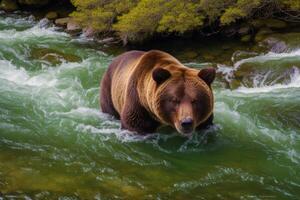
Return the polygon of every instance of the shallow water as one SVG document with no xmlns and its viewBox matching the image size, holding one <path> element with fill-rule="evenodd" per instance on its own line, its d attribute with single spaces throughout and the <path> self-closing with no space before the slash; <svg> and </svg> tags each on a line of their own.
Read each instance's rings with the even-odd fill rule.
<svg viewBox="0 0 300 200">
<path fill-rule="evenodd" d="M 39 22 L 30 17 L 19 14 L 5 15 L 0 12 L 0 199 L 199 199 L 299 199 L 300 193 L 300 69 L 299 49 L 293 42 L 293 48 L 284 53 L 258 52 L 250 51 L 250 46 L 227 42 L 221 42 L 226 48 L 217 43 L 195 43 L 192 51 L 199 53 L 195 56 L 182 56 L 184 52 L 190 51 L 188 43 L 185 47 L 178 45 L 166 45 L 160 48 L 167 50 L 183 60 L 189 66 L 200 67 L 212 64 L 218 68 L 218 78 L 214 84 L 215 102 L 215 125 L 209 129 L 196 134 L 191 139 L 181 138 L 171 128 L 163 128 L 153 135 L 143 136 L 135 136 L 125 130 L 121 130 L 119 121 L 99 111 L 99 80 L 116 53 L 108 52 L 121 52 L 125 49 L 113 50 L 82 38 L 75 39 L 60 31 L 44 20 Z M 215 58 L 210 55 L 202 56 L 206 52 L 211 52 Z"/>
</svg>

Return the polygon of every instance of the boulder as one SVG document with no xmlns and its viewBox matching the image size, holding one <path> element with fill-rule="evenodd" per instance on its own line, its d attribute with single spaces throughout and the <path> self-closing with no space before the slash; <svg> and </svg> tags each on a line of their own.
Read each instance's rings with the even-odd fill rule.
<svg viewBox="0 0 300 200">
<path fill-rule="evenodd" d="M 77 32 L 81 31 L 82 28 L 81 27 L 78 23 L 71 19 L 70 19 L 67 24 L 67 28 L 66 30 L 70 32 Z"/>
<path fill-rule="evenodd" d="M 14 11 L 18 9 L 18 6 L 16 0 L 2 0 L 0 4 L 0 9 L 2 9 L 6 11 Z"/>
<path fill-rule="evenodd" d="M 187 51 L 182 54 L 182 57 L 189 59 L 193 59 L 197 57 L 198 56 L 197 52 L 190 50 Z"/>
<path fill-rule="evenodd" d="M 265 26 L 265 23 L 263 19 L 257 19 L 253 20 L 250 22 L 252 26 L 256 29 L 263 28 L 261 27 Z"/>
<path fill-rule="evenodd" d="M 227 27 L 221 32 L 227 37 L 231 37 L 237 34 L 238 32 L 238 26 L 236 25 L 232 25 Z"/>
<path fill-rule="evenodd" d="M 83 35 L 88 38 L 92 38 L 96 36 L 95 35 L 98 33 L 91 27 L 87 27 L 83 29 Z"/>
<path fill-rule="evenodd" d="M 55 24 L 58 26 L 61 26 L 66 27 L 68 23 L 70 20 L 70 18 L 68 17 L 64 18 L 60 18 L 55 20 Z"/>
<path fill-rule="evenodd" d="M 287 23 L 283 21 L 276 19 L 256 19 L 252 21 L 251 24 L 255 29 L 259 29 L 263 27 L 267 27 L 273 29 L 280 29 L 285 28 L 287 27 Z"/>
<path fill-rule="evenodd" d="M 50 20 L 53 20 L 58 18 L 58 13 L 54 11 L 51 11 L 47 13 L 45 17 Z"/>
<path fill-rule="evenodd" d="M 61 64 L 63 62 L 80 62 L 81 60 L 81 58 L 75 55 L 71 54 L 64 53 L 53 49 L 41 48 L 33 48 L 30 55 L 30 58 L 33 59 L 39 60 L 45 63 L 53 66 Z"/>
<path fill-rule="evenodd" d="M 207 53 L 203 53 L 202 56 L 203 57 L 205 61 L 211 61 L 215 60 L 215 56 L 211 54 L 206 52 Z"/>
<path fill-rule="evenodd" d="M 237 50 L 239 51 L 235 51 L 232 55 L 232 58 L 231 59 L 233 63 L 235 63 L 241 60 L 257 56 L 260 54 L 258 53 L 249 51 L 245 51 Z"/>
<path fill-rule="evenodd" d="M 287 27 L 287 23 L 283 21 L 276 19 L 268 19 L 264 20 L 264 22 L 266 26 L 266 27 L 270 28 L 279 29 L 285 28 Z"/>
<path fill-rule="evenodd" d="M 250 31 L 251 30 L 250 26 L 246 25 L 243 26 L 238 30 L 238 34 L 242 36 L 247 35 Z"/>
<path fill-rule="evenodd" d="M 49 2 L 49 0 L 18 0 L 18 3 L 21 5 L 34 6 L 38 6 L 36 7 L 47 5 Z"/>
<path fill-rule="evenodd" d="M 241 37 L 240 41 L 243 42 L 250 42 L 251 40 L 251 35 L 245 35 Z"/>
<path fill-rule="evenodd" d="M 232 48 L 230 45 L 226 44 L 225 44 L 220 47 L 224 50 L 228 50 Z"/>
<path fill-rule="evenodd" d="M 263 40 L 263 41 L 259 44 L 265 46 L 272 52 L 276 53 L 280 53 L 285 52 L 288 48 L 287 44 L 285 42 L 278 39 L 274 37 L 267 37 L 267 38 Z"/>
<path fill-rule="evenodd" d="M 105 44 L 117 42 L 115 41 L 117 40 L 113 37 L 106 37 L 108 38 L 104 38 L 100 40 L 97 41 L 100 43 Z"/>
<path fill-rule="evenodd" d="M 267 35 L 272 33 L 272 30 L 269 28 L 261 28 L 257 33 L 255 36 L 255 41 L 258 42 L 263 40 Z"/>
</svg>

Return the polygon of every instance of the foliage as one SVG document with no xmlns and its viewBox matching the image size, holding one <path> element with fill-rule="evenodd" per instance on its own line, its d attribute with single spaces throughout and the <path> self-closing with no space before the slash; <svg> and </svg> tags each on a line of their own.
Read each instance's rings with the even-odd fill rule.
<svg viewBox="0 0 300 200">
<path fill-rule="evenodd" d="M 281 2 L 290 8 L 290 9 L 298 11 L 300 10 L 300 0 L 284 0 Z"/>
<path fill-rule="evenodd" d="M 103 32 L 106 31 L 111 31 L 112 26 L 115 21 L 116 17 L 120 15 L 128 12 L 136 4 L 137 0 L 121 0 L 123 1 L 115 0 L 71 0 L 74 5 L 78 10 L 70 15 L 73 16 L 75 20 L 85 27 L 93 27 L 95 30 Z"/>
<path fill-rule="evenodd" d="M 262 0 L 238 0 L 237 2 L 228 8 L 227 8 L 223 14 L 220 19 L 222 24 L 226 25 L 236 21 L 237 20 L 244 17 L 251 15 L 251 13 L 255 8 L 259 7 L 262 2 Z"/>
<path fill-rule="evenodd" d="M 93 0 L 71 0 L 74 5 L 77 9 L 72 15 L 83 27 L 91 27 L 97 31 L 102 32 L 115 32 L 121 36 L 124 41 L 131 40 L 142 40 L 154 34 L 181 34 L 195 30 L 200 30 L 212 24 L 218 24 L 219 27 L 229 25 L 236 22 L 264 16 L 256 16 L 257 13 L 268 16 L 275 14 L 282 13 L 290 15 L 290 12 L 296 12 L 296 17 L 300 11 L 300 0 L 183 0 Z"/>
<path fill-rule="evenodd" d="M 128 39 L 133 40 L 142 39 L 156 32 L 176 32 L 181 33 L 198 28 L 200 28 L 203 23 L 204 16 L 200 12 L 200 5 L 190 0 L 185 1 L 177 0 L 165 1 L 167 0 L 141 0 L 131 11 L 119 17 L 117 23 L 113 26 L 115 31 L 120 32 L 123 39 Z"/>
</svg>

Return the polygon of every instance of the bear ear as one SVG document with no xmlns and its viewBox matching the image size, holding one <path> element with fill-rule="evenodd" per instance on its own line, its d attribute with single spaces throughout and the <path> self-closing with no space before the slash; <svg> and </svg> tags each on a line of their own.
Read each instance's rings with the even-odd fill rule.
<svg viewBox="0 0 300 200">
<path fill-rule="evenodd" d="M 200 71 L 198 74 L 199 77 L 203 80 L 209 85 L 211 85 L 211 84 L 214 80 L 216 75 L 216 71 L 215 68 L 211 67 L 207 68 L 205 68 L 201 70 Z"/>
<path fill-rule="evenodd" d="M 153 70 L 152 75 L 153 80 L 158 84 L 160 84 L 167 80 L 171 75 L 171 74 L 168 70 L 161 68 L 155 68 L 157 69 Z"/>
</svg>

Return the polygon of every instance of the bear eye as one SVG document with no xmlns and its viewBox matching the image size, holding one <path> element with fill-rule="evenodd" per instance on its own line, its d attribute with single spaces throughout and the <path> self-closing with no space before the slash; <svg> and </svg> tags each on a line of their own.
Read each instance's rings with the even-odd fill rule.
<svg viewBox="0 0 300 200">
<path fill-rule="evenodd" d="M 198 100 L 194 99 L 190 102 L 193 104 L 197 103 L 197 101 Z"/>
<path fill-rule="evenodd" d="M 170 99 L 169 101 L 175 104 L 179 104 L 180 102 L 178 99 L 174 98 Z"/>
</svg>

